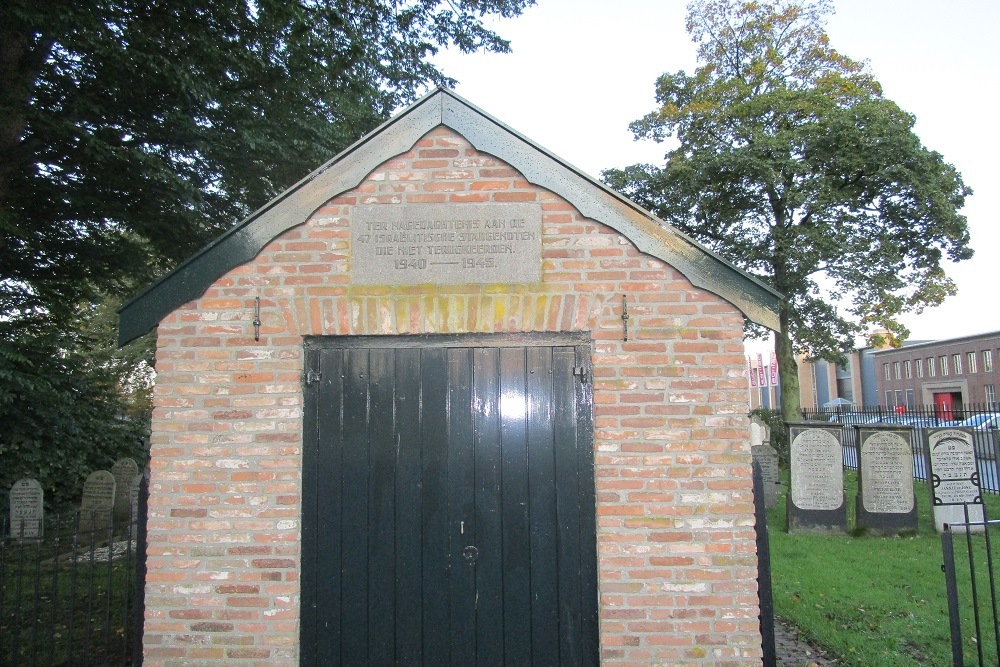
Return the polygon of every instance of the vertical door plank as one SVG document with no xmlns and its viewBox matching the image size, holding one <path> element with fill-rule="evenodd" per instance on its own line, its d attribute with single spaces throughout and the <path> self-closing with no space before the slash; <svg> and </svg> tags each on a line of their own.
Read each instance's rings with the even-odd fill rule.
<svg viewBox="0 0 1000 667">
<path fill-rule="evenodd" d="M 529 551 L 527 436 L 527 405 L 525 379 L 525 348 L 500 348 L 500 395 L 502 518 L 502 550 L 504 654 L 504 665 L 531 665 L 531 590 Z"/>
<path fill-rule="evenodd" d="M 369 472 L 371 479 L 369 490 L 369 583 L 368 597 L 369 617 L 369 660 L 370 664 L 389 665 L 395 663 L 395 528 L 394 523 L 395 507 L 396 426 L 394 416 L 394 349 L 370 349 L 370 375 Z"/>
<path fill-rule="evenodd" d="M 555 485 L 555 463 L 552 396 L 552 349 L 547 347 L 527 348 L 528 444 L 528 473 L 530 534 L 531 584 L 531 628 L 533 664 L 538 666 L 559 665 L 559 624 L 557 550 L 557 528 Z"/>
<path fill-rule="evenodd" d="M 303 391 L 304 410 L 303 415 L 302 523 L 301 532 L 302 545 L 300 652 L 300 664 L 306 667 L 316 664 L 317 629 L 320 613 L 328 613 L 324 606 L 321 610 L 316 593 L 316 582 L 320 574 L 317 555 L 318 525 L 318 504 L 319 490 L 318 486 L 317 451 L 321 438 L 318 426 L 320 406 L 326 398 L 320 395 L 319 387 L 307 385 Z M 315 368 L 323 351 L 307 349 L 305 353 L 305 369 Z"/>
<path fill-rule="evenodd" d="M 581 654 L 581 665 L 599 665 L 599 648 L 597 542 L 596 495 L 594 462 L 593 381 L 584 381 L 575 384 L 577 473 L 578 483 L 578 505 L 580 509 Z M 586 369 L 586 378 L 593 378 L 590 346 L 577 346 L 575 350 L 576 366 Z"/>
<path fill-rule="evenodd" d="M 317 512 L 319 530 L 316 545 L 320 561 L 320 568 L 315 583 L 315 594 L 322 603 L 317 630 L 315 649 L 318 656 L 334 656 L 333 660 L 322 660 L 326 664 L 338 664 L 341 639 L 341 616 L 340 612 L 342 565 L 341 550 L 342 546 L 341 455 L 344 448 L 342 412 L 343 390 L 342 384 L 343 350 L 323 350 L 321 357 L 319 389 L 321 398 L 318 419 L 319 444 L 317 454 L 317 467 L 323 478 L 322 492 L 318 493 Z"/>
<path fill-rule="evenodd" d="M 476 481 L 475 498 L 476 547 L 478 551 L 476 562 L 476 602 L 477 664 L 496 665 L 504 663 L 503 642 L 504 631 L 503 618 L 502 533 L 500 452 L 499 385 L 499 350 L 495 348 L 476 348 L 474 355 L 474 370 L 475 470 Z"/>
<path fill-rule="evenodd" d="M 343 433 L 343 484 L 342 488 L 343 514 L 342 596 L 340 610 L 342 632 L 341 659 L 344 665 L 363 665 L 368 663 L 368 614 L 369 476 L 369 447 L 368 436 L 369 408 L 369 354 L 367 349 L 349 349 L 344 351 L 343 410 L 345 417 Z M 321 478 L 318 482 L 321 494 L 325 492 L 328 480 Z M 325 662 L 324 656 L 320 656 L 320 663 Z M 323 555 L 319 554 L 321 569 Z"/>
<path fill-rule="evenodd" d="M 420 436 L 422 444 L 421 475 L 423 492 L 421 505 L 422 547 L 421 599 L 423 662 L 427 665 L 447 665 L 449 660 L 449 621 L 450 593 L 449 576 L 452 560 L 449 556 L 449 489 L 450 485 L 448 435 L 448 385 L 449 375 L 447 351 L 441 348 L 424 349 L 421 359 L 420 394 Z M 462 562 L 456 562 L 453 567 L 463 567 Z"/>
<path fill-rule="evenodd" d="M 395 659 L 397 665 L 422 665 L 421 642 L 422 638 L 420 593 L 421 589 L 421 527 L 421 469 L 420 386 L 421 369 L 419 348 L 403 348 L 395 351 L 395 436 L 396 442 L 394 516 L 395 526 Z"/>
<path fill-rule="evenodd" d="M 474 451 L 475 427 L 473 416 L 473 368 L 474 350 L 469 347 L 447 350 L 448 400 L 448 431 L 449 509 L 448 544 L 450 561 L 449 622 L 450 658 L 449 663 L 455 667 L 467 667 L 476 663 L 476 566 L 463 558 L 463 547 L 476 544 Z"/>
<path fill-rule="evenodd" d="M 556 506 L 559 525 L 559 535 L 557 555 L 559 572 L 560 654 L 563 664 L 582 664 L 581 644 L 582 632 L 580 532 L 581 528 L 579 498 L 577 450 L 576 378 L 573 374 L 576 353 L 573 348 L 561 347 L 553 349 L 553 394 L 554 430 L 556 453 Z"/>
</svg>

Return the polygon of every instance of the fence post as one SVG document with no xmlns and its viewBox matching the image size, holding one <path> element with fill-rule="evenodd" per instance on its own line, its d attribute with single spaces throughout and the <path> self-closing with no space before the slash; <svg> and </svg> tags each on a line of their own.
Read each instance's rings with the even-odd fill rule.
<svg viewBox="0 0 1000 667">
<path fill-rule="evenodd" d="M 144 602 L 144 593 L 146 577 L 147 527 L 149 488 L 149 472 L 148 467 L 143 474 L 138 496 L 137 509 L 136 568 L 135 602 L 134 607 L 135 621 L 133 627 L 133 665 L 140 667 L 143 662 Z"/>
<path fill-rule="evenodd" d="M 756 523 L 756 540 L 758 564 L 758 575 L 757 579 L 760 610 L 760 630 L 762 638 L 763 667 L 776 667 L 776 659 L 774 625 L 774 612 L 771 579 L 769 541 L 762 475 L 762 471 L 758 462 L 752 461 L 754 506 Z"/>
<path fill-rule="evenodd" d="M 953 547 L 953 534 L 949 525 L 945 524 L 941 533 L 943 560 L 942 570 L 945 574 L 947 598 L 948 605 L 953 662 L 953 667 L 963 667 L 962 636 L 958 597 L 956 571 Z"/>
</svg>

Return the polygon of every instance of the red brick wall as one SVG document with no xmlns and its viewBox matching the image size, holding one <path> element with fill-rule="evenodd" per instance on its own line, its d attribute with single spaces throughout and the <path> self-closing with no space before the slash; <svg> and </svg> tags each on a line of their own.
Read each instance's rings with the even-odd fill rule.
<svg viewBox="0 0 1000 667">
<path fill-rule="evenodd" d="M 158 327 L 144 650 L 149 666 L 179 661 L 280 664 L 297 662 L 302 402 L 302 336 L 318 335 L 589 330 L 594 338 L 595 439 L 602 659 L 605 664 L 760 664 L 755 557 L 741 313 L 719 297 L 695 288 L 673 268 L 640 253 L 620 233 L 582 216 L 562 198 L 528 183 L 508 165 L 476 151 L 452 131 L 438 127 L 408 152 L 381 165 L 356 189 L 329 201 L 306 222 L 272 241 L 253 261 L 224 275 L 200 298 L 172 312 Z M 348 279 L 348 219 L 355 207 L 398 203 L 536 201 L 543 211 L 543 283 L 524 285 L 402 287 L 351 286 Z M 622 342 L 621 293 L 629 293 L 630 339 Z M 261 296 L 261 339 L 253 340 L 253 301 Z"/>
</svg>

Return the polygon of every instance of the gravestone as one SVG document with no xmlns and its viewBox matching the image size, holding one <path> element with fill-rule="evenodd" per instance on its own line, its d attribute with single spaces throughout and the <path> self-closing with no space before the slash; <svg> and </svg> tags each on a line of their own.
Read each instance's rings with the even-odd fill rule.
<svg viewBox="0 0 1000 667">
<path fill-rule="evenodd" d="M 978 466 L 975 452 L 973 431 L 969 428 L 954 427 L 927 429 L 926 434 L 930 465 L 929 484 L 936 531 L 941 532 L 945 524 L 982 523 L 984 518 Z M 983 526 L 972 526 L 971 532 L 983 532 Z M 964 527 L 952 527 L 954 532 L 966 532 Z"/>
<path fill-rule="evenodd" d="M 859 429 L 860 454 L 858 493 L 856 499 L 856 525 L 878 532 L 892 533 L 917 530 L 917 511 L 913 489 L 913 459 L 912 444 L 913 430 L 888 427 L 864 426 Z"/>
<path fill-rule="evenodd" d="M 114 516 L 116 521 L 129 519 L 130 513 L 130 496 L 132 481 L 138 473 L 138 466 L 132 458 L 122 458 L 115 462 L 110 471 L 115 480 Z"/>
<path fill-rule="evenodd" d="M 138 473 L 133 477 L 130 488 L 129 499 L 130 512 L 129 515 L 132 521 L 138 521 L 138 516 L 139 496 L 143 481 L 143 473 Z"/>
<path fill-rule="evenodd" d="M 44 492 L 38 481 L 34 479 L 26 478 L 17 481 L 10 487 L 9 499 L 10 537 L 17 538 L 34 539 L 43 537 L 44 507 Z"/>
<path fill-rule="evenodd" d="M 84 484 L 80 512 L 80 532 L 98 531 L 107 529 L 114 505 L 115 493 L 115 477 L 108 471 L 102 470 L 91 472 Z"/>
<path fill-rule="evenodd" d="M 770 509 L 777 505 L 780 484 L 778 454 L 776 450 L 769 444 L 751 445 L 751 452 L 753 460 L 760 466 L 762 477 L 762 484 L 764 496 L 765 508 Z"/>
<path fill-rule="evenodd" d="M 789 423 L 790 461 L 790 489 L 787 504 L 788 529 L 790 533 L 801 532 L 846 532 L 846 504 L 843 486 L 843 454 L 840 428 L 819 426 L 814 423 Z"/>
</svg>

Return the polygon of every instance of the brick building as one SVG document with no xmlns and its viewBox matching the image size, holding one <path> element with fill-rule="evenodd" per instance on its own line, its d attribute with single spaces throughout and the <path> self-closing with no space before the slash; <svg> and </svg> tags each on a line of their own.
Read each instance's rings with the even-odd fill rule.
<svg viewBox="0 0 1000 667">
<path fill-rule="evenodd" d="M 945 412 L 962 405 L 997 405 L 997 388 L 1000 383 L 1000 369 L 995 365 L 1000 351 L 1000 331 L 981 334 L 935 341 L 922 341 L 905 344 L 899 348 L 880 350 L 873 355 L 878 396 L 878 402 L 887 406 L 913 407 L 917 405 L 934 405 Z"/>
<path fill-rule="evenodd" d="M 434 664 L 530 660 L 585 664 L 761 664 L 747 418 L 748 390 L 742 344 L 744 318 L 776 328 L 777 294 L 448 91 L 436 91 L 398 115 L 240 224 L 121 309 L 121 341 L 157 330 L 156 380 L 152 434 L 144 652 L 146 664 L 338 664 L 340 660 Z"/>
</svg>

